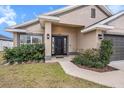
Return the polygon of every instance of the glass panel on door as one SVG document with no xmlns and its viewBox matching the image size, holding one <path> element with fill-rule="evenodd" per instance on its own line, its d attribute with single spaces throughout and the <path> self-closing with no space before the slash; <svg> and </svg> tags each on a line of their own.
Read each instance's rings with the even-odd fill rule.
<svg viewBox="0 0 124 93">
<path fill-rule="evenodd" d="M 55 54 L 55 45 L 54 47 L 55 43 L 55 39 L 56 38 L 52 37 L 52 54 Z"/>
<path fill-rule="evenodd" d="M 67 52 L 67 39 L 68 38 L 64 37 L 64 54 L 68 53 Z"/>
</svg>

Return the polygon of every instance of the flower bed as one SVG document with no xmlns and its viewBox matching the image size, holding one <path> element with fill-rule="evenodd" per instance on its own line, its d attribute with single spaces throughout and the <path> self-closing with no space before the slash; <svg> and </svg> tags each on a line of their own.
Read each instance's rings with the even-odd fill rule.
<svg viewBox="0 0 124 93">
<path fill-rule="evenodd" d="M 115 68 L 108 66 L 109 62 L 110 62 L 110 58 L 112 54 L 112 42 L 109 40 L 103 40 L 101 43 L 100 49 L 89 49 L 85 50 L 78 55 L 74 57 L 74 60 L 73 58 L 72 62 L 80 67 L 85 68 L 91 70 L 102 72 L 103 70 L 103 72 L 106 71 L 116 70 Z"/>
</svg>

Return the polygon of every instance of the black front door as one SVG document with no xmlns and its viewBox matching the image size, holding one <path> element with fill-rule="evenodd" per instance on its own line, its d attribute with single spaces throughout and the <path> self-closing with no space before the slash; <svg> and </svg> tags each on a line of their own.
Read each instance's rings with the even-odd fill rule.
<svg viewBox="0 0 124 93">
<path fill-rule="evenodd" d="M 57 55 L 62 55 L 67 54 L 67 46 L 66 48 L 67 44 L 67 37 L 65 36 L 56 36 L 52 37 L 54 38 L 54 53 L 52 54 Z"/>
</svg>

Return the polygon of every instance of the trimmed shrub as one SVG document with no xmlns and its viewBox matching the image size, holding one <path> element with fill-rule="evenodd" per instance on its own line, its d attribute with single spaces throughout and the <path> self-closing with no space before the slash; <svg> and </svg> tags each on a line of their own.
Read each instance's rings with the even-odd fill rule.
<svg viewBox="0 0 124 93">
<path fill-rule="evenodd" d="M 106 64 L 109 64 L 111 55 L 112 55 L 112 42 L 109 40 L 103 40 L 101 43 L 100 49 L 89 49 L 82 52 L 80 54 L 76 56 L 75 57 L 73 60 L 73 61 L 75 64 L 84 65 L 89 67 L 102 68 L 108 65 Z"/>
<path fill-rule="evenodd" d="M 78 54 L 80 55 L 76 55 L 73 59 L 72 62 L 76 64 L 83 65 L 84 60 L 85 60 L 81 54 Z"/>
<path fill-rule="evenodd" d="M 99 57 L 99 50 L 95 49 L 90 49 L 83 51 L 83 52 L 76 56 L 75 57 L 73 60 L 73 61 L 75 64 L 84 65 L 90 67 L 100 68 L 104 66 L 103 65 L 99 60 L 100 60 Z"/>
<path fill-rule="evenodd" d="M 112 44 L 111 40 L 104 40 L 101 42 L 100 53 L 100 60 L 106 67 L 108 63 L 109 65 L 111 54 L 112 56 L 112 51 L 113 53 L 112 48 L 113 44 Z"/>
<path fill-rule="evenodd" d="M 26 62 L 25 63 L 29 61 L 34 61 L 38 62 L 44 59 L 44 49 L 45 49 L 43 44 L 24 44 L 26 45 L 21 45 L 17 47 L 15 47 L 11 49 L 5 49 L 4 52 L 5 52 L 4 55 L 4 59 L 7 59 L 5 60 L 11 64 L 16 63 L 14 62 L 18 62 L 20 65 L 22 62 Z"/>
</svg>

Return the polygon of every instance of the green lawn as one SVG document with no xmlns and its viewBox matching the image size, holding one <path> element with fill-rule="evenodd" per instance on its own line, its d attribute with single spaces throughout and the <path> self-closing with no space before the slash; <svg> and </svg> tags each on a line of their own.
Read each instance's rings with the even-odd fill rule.
<svg viewBox="0 0 124 93">
<path fill-rule="evenodd" d="M 4 59 L 3 58 L 3 52 L 0 51 L 0 64 L 2 64 Z"/>
<path fill-rule="evenodd" d="M 65 87 L 63 88 L 70 87 L 82 88 L 85 87 L 106 87 L 92 82 L 86 81 L 88 80 L 81 79 L 74 77 L 68 75 L 64 73 L 63 69 L 61 67 L 58 63 L 39 63 L 37 64 L 29 64 L 15 65 L 7 66 L 1 65 L 0 68 L 0 87 L 8 88 L 9 87 L 27 87 L 35 87 L 39 88 L 44 87 Z"/>
</svg>

